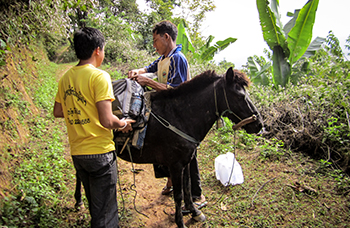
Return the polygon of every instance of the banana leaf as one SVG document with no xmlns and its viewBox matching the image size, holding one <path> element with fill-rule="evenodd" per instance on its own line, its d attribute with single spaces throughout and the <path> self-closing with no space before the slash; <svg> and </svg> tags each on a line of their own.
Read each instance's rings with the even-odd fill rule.
<svg viewBox="0 0 350 228">
<path fill-rule="evenodd" d="M 288 34 L 294 26 L 300 11 L 300 9 L 298 9 L 293 12 L 295 13 L 293 13 L 290 12 L 286 15 L 292 17 L 292 19 L 288 22 L 287 23 L 284 27 L 283 29 L 285 33 L 285 36 L 288 37 Z"/>
<path fill-rule="evenodd" d="M 247 65 L 248 69 L 251 76 L 253 79 L 256 76 L 259 71 L 259 70 L 253 58 L 254 57 L 249 56 L 251 57 L 248 57 L 247 62 L 248 60 Z"/>
<path fill-rule="evenodd" d="M 274 86 L 277 88 L 280 84 L 283 88 L 284 87 L 286 86 L 290 79 L 291 73 L 291 68 L 289 63 L 288 62 L 282 47 L 278 46 L 275 46 L 273 50 L 273 80 Z"/>
<path fill-rule="evenodd" d="M 270 81 L 269 80 L 268 70 L 271 66 L 271 63 L 269 62 L 267 63 L 259 70 L 253 58 L 252 57 L 248 57 L 248 61 L 247 66 L 250 73 L 250 78 L 253 83 L 258 83 L 265 86 L 269 85 Z"/>
<path fill-rule="evenodd" d="M 238 39 L 230 37 L 222 41 L 217 41 L 215 45 L 208 48 L 201 53 L 201 60 L 204 60 L 209 61 L 213 59 L 214 55 L 228 47 L 228 46 L 233 43 Z"/>
<path fill-rule="evenodd" d="M 195 50 L 192 44 L 189 36 L 185 27 L 185 23 L 184 20 L 181 20 L 177 27 L 178 29 L 178 33 L 177 40 L 176 44 L 182 44 L 182 53 L 186 55 L 189 51 L 195 54 Z"/>
<path fill-rule="evenodd" d="M 205 50 L 209 48 L 211 43 L 215 37 L 212 35 L 208 35 L 210 36 L 206 39 L 206 43 L 199 49 L 200 53 Z"/>
<path fill-rule="evenodd" d="M 283 25 L 281 21 L 281 17 L 279 13 L 279 0 L 273 0 L 275 1 L 271 1 L 270 6 L 271 4 L 271 9 L 274 14 L 276 18 L 276 24 L 277 24 L 279 28 L 283 28 Z"/>
<path fill-rule="evenodd" d="M 326 42 L 326 38 L 318 37 L 316 37 L 311 43 L 304 54 L 303 54 L 302 58 L 304 57 L 308 58 L 314 55 L 315 55 L 316 51 L 320 49 L 321 49 L 323 43 Z"/>
<path fill-rule="evenodd" d="M 289 55 L 289 52 L 288 47 L 284 33 L 282 29 L 280 20 L 280 16 L 278 12 L 278 0 L 272 0 L 272 1 L 271 5 L 273 10 L 271 10 L 269 1 L 267 0 L 257 0 L 257 8 L 259 13 L 259 17 L 262 30 L 264 39 L 268 45 L 271 50 L 273 50 L 275 46 L 278 46 L 282 47 L 286 55 Z"/>
<path fill-rule="evenodd" d="M 309 0 L 300 11 L 294 26 L 290 31 L 287 39 L 288 47 L 291 53 L 289 56 L 289 61 L 291 65 L 297 61 L 306 51 L 311 41 L 312 35 L 312 31 L 315 20 L 316 13 L 319 1 L 320 0 Z"/>
</svg>

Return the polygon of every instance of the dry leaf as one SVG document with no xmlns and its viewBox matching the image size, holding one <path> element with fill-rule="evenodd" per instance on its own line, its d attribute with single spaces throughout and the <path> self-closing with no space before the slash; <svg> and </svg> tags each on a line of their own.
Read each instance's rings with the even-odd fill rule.
<svg viewBox="0 0 350 228">
<path fill-rule="evenodd" d="M 221 203 L 221 208 L 220 206 L 221 210 L 226 211 L 227 209 L 226 205 L 222 202 Z"/>
</svg>

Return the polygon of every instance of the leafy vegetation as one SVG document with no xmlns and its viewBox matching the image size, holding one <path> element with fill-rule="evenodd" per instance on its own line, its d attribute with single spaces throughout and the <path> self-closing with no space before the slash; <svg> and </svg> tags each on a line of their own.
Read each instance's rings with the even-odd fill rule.
<svg viewBox="0 0 350 228">
<path fill-rule="evenodd" d="M 339 170 L 330 170 L 331 163 L 323 161 L 317 162 L 302 154 L 283 149 L 283 141 L 274 139 L 269 140 L 263 137 L 248 134 L 244 131 L 232 133 L 231 128 L 232 124 L 225 119 L 226 126 L 218 131 L 212 130 L 203 143 L 198 153 L 198 159 L 200 164 L 202 181 L 204 188 L 204 192 L 210 192 L 208 207 L 202 209 L 209 219 L 202 224 L 196 224 L 192 227 L 273 227 L 277 226 L 292 227 L 342 227 L 349 222 L 350 217 L 341 215 L 343 210 L 348 211 L 347 206 L 348 201 L 339 195 L 339 191 L 344 193 L 341 186 L 346 186 L 349 191 L 349 177 L 344 177 Z M 224 187 L 213 175 L 215 157 L 226 152 L 232 152 L 242 167 L 245 181 L 242 185 Z M 233 140 L 236 146 L 231 145 Z"/>
<path fill-rule="evenodd" d="M 299 80 L 296 85 L 292 85 L 287 87 L 282 90 L 275 90 L 269 87 L 258 85 L 254 86 L 251 93 L 257 101 L 260 110 L 265 122 L 266 131 L 265 138 L 275 137 L 284 142 L 285 148 L 289 148 L 297 151 L 303 151 L 318 158 L 321 158 L 331 162 L 335 165 L 340 165 L 341 169 L 348 172 L 349 162 L 349 155 L 347 151 L 350 146 L 348 143 L 350 130 L 349 119 L 348 115 L 350 102 L 347 95 L 349 90 L 350 66 L 348 61 L 342 61 L 342 56 L 338 57 L 330 54 L 324 50 L 320 50 L 312 57 L 308 61 L 308 67 Z"/>
<path fill-rule="evenodd" d="M 65 227 L 67 223 L 65 220 L 67 211 L 72 210 L 67 208 L 62 207 L 62 200 L 72 197 L 73 193 L 71 185 L 74 178 L 72 167 L 69 159 L 64 154 L 65 130 L 62 126 L 62 120 L 58 126 L 51 113 L 53 97 L 57 88 L 56 75 L 58 65 L 40 60 L 40 64 L 35 66 L 38 71 L 36 80 L 26 84 L 26 91 L 30 92 L 34 102 L 33 104 L 41 110 L 39 113 L 32 113 L 34 107 L 31 107 L 30 102 L 26 101 L 22 93 L 11 88 L 1 88 L 6 90 L 5 97 L 1 98 L 1 103 L 5 102 L 4 111 L 9 113 L 13 110 L 17 110 L 18 114 L 17 118 L 21 121 L 17 126 L 15 122 L 11 127 L 2 124 L 2 132 L 6 132 L 11 131 L 17 133 L 11 137 L 15 140 L 20 138 L 20 125 L 30 130 L 26 140 L 16 143 L 2 145 L 1 149 L 2 155 L 1 164 L 6 165 L 10 164 L 6 172 L 11 173 L 12 187 L 9 188 L 2 186 L 1 193 L 5 194 L 1 202 L 0 219 L 0 224 L 15 227 L 30 227 L 34 226 L 43 227 Z M 28 66 L 22 65 L 24 71 L 28 70 Z M 40 86 L 36 85 L 40 82 Z"/>
<path fill-rule="evenodd" d="M 183 19 L 178 25 L 178 35 L 177 44 L 182 44 L 183 46 L 182 52 L 186 55 L 190 52 L 191 52 L 191 57 L 192 57 L 194 61 L 203 62 L 207 62 L 213 60 L 214 56 L 214 55 L 227 48 L 230 44 L 234 43 L 237 39 L 235 38 L 229 37 L 222 41 L 217 41 L 212 47 L 211 44 L 212 40 L 213 42 L 214 36 L 210 35 L 207 39 L 205 44 L 197 50 L 194 47 L 190 40 L 190 38 L 186 30 L 185 23 Z"/>
</svg>

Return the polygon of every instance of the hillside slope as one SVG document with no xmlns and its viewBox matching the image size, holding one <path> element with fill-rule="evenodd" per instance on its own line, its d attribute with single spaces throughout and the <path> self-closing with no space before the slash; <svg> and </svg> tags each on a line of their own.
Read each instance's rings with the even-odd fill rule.
<svg viewBox="0 0 350 228">
<path fill-rule="evenodd" d="M 6 55 L 6 65 L 1 67 L 0 68 L 1 83 L 0 90 L 0 125 L 2 134 L 0 136 L 0 150 L 2 154 L 0 161 L 1 172 L 0 173 L 0 193 L 3 197 L 5 195 L 4 191 L 9 190 L 10 186 L 11 176 L 8 172 L 11 165 L 11 159 L 7 159 L 4 152 L 8 152 L 12 157 L 21 152 L 20 146 L 26 144 L 29 139 L 30 129 L 29 124 L 25 119 L 28 114 L 35 116 L 39 114 L 39 109 L 34 104 L 32 99 L 33 91 L 29 91 L 25 84 L 35 84 L 38 73 L 37 64 L 35 60 L 40 57 L 45 56 L 44 52 L 36 53 L 24 48 L 16 48 Z"/>
</svg>

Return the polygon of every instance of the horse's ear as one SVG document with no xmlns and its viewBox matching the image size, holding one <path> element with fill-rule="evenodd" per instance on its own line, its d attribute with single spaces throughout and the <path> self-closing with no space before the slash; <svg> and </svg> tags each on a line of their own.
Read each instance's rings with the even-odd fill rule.
<svg viewBox="0 0 350 228">
<path fill-rule="evenodd" d="M 233 82 L 234 73 L 232 67 L 230 67 L 227 71 L 225 75 L 227 84 L 232 84 Z"/>
</svg>

